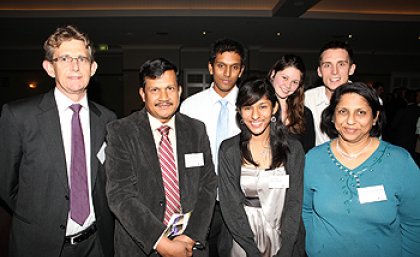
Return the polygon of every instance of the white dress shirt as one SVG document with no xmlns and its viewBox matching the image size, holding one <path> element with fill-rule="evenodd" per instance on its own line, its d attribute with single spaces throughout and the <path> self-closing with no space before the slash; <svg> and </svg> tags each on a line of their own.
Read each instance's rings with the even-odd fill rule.
<svg viewBox="0 0 420 257">
<path fill-rule="evenodd" d="M 207 133 L 209 137 L 210 144 L 212 151 L 212 157 L 215 167 L 215 171 L 217 174 L 218 156 L 216 152 L 216 134 L 218 117 L 221 107 L 219 100 L 223 98 L 214 90 L 214 83 L 212 83 L 211 87 L 201 92 L 195 94 L 183 101 L 180 108 L 180 112 L 192 118 L 198 119 L 205 124 Z M 236 100 L 239 89 L 235 86 L 223 99 L 227 100 L 228 104 L 227 105 L 229 114 L 227 139 L 240 133 L 240 130 L 236 122 Z"/>
<path fill-rule="evenodd" d="M 325 93 L 326 88 L 323 85 L 318 87 L 314 88 L 305 91 L 305 106 L 311 110 L 313 117 L 314 122 L 315 138 L 316 140 L 315 145 L 319 145 L 330 140 L 327 134 L 322 132 L 320 126 L 322 117 L 321 116 L 324 109 L 329 106 L 330 102 L 328 98 Z"/>
<path fill-rule="evenodd" d="M 90 127 L 89 116 L 89 108 L 87 99 L 87 95 L 77 103 L 74 102 L 55 87 L 54 95 L 59 115 L 62 137 L 65 153 L 67 171 L 67 175 L 70 191 L 71 189 L 70 177 L 71 154 L 71 140 L 72 128 L 71 124 L 73 112 L 69 107 L 73 104 L 79 104 L 83 107 L 80 110 L 79 115 L 83 133 L 86 158 L 86 163 L 88 183 L 89 197 L 90 213 L 84 224 L 82 226 L 71 219 L 69 210 L 66 232 L 66 236 L 75 234 L 86 229 L 88 227 L 95 222 L 95 213 L 92 198 L 91 167 L 90 163 L 91 163 Z"/>
</svg>

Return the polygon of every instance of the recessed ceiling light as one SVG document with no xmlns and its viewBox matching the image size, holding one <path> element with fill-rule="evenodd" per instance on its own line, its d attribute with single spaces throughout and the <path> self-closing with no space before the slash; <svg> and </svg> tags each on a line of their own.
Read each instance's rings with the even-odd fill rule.
<svg viewBox="0 0 420 257">
<path fill-rule="evenodd" d="M 276 36 L 281 36 L 281 34 L 282 33 L 278 32 L 277 31 Z"/>
<path fill-rule="evenodd" d="M 202 35 L 206 35 L 208 33 L 206 31 L 202 31 Z"/>
<path fill-rule="evenodd" d="M 352 34 L 349 34 L 348 37 L 350 39 L 353 37 Z"/>
</svg>

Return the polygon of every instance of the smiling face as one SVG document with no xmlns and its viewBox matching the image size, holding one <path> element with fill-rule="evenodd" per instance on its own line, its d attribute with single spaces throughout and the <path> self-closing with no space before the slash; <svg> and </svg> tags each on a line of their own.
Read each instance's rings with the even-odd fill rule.
<svg viewBox="0 0 420 257">
<path fill-rule="evenodd" d="M 223 97 L 227 95 L 234 87 L 238 79 L 242 74 L 244 68 L 241 64 L 241 57 L 238 53 L 226 51 L 222 53 L 217 53 L 213 64 L 209 63 L 208 68 L 210 73 L 213 77 L 215 86 L 214 85 L 214 89 L 219 95 Z"/>
<path fill-rule="evenodd" d="M 89 83 L 90 78 L 95 74 L 97 67 L 96 62 L 80 62 L 74 58 L 72 61 L 68 63 L 64 62 L 44 60 L 43 63 L 43 67 L 49 75 L 55 79 L 57 89 L 74 101 L 80 100 L 86 93 L 86 89 Z M 89 51 L 83 41 L 74 39 L 67 41 L 63 41 L 59 47 L 54 50 L 53 58 L 68 56 L 73 58 L 80 57 L 90 57 Z"/>
<path fill-rule="evenodd" d="M 329 49 L 323 52 L 321 58 L 319 66 L 317 70 L 319 77 L 321 77 L 325 86 L 327 89 L 326 93 L 329 98 L 335 89 L 343 84 L 348 82 L 349 76 L 353 74 L 356 67 L 355 64 L 351 64 L 348 52 L 344 49 L 338 48 L 336 49 Z"/>
<path fill-rule="evenodd" d="M 272 82 L 272 84 L 274 87 L 277 97 L 281 99 L 286 99 L 296 91 L 300 84 L 301 78 L 302 78 L 302 74 L 297 68 L 293 67 L 288 67 L 283 70 L 281 70 L 271 76 Z"/>
<path fill-rule="evenodd" d="M 269 135 L 269 129 L 272 115 L 277 111 L 278 105 L 273 106 L 271 101 L 265 96 L 253 104 L 249 106 L 242 106 L 239 111 L 243 121 L 246 126 L 253 135 L 254 136 L 258 136 L 262 135 L 267 136 Z"/>
<path fill-rule="evenodd" d="M 145 107 L 151 115 L 159 120 L 163 123 L 168 122 L 173 116 L 177 110 L 179 105 L 181 92 L 182 92 L 181 88 L 178 84 L 176 75 L 174 70 L 167 70 L 159 77 L 155 79 L 151 79 L 146 77 L 145 82 L 144 88 L 139 88 L 139 93 L 141 97 L 145 104 Z"/>
<path fill-rule="evenodd" d="M 333 120 L 336 129 L 339 135 L 339 137 L 345 141 L 352 143 L 357 143 L 367 139 L 370 137 L 370 132 L 372 128 L 374 123 L 377 121 L 378 113 L 373 116 L 372 109 L 366 99 L 358 94 L 354 93 L 347 93 L 342 96 L 335 109 Z"/>
</svg>

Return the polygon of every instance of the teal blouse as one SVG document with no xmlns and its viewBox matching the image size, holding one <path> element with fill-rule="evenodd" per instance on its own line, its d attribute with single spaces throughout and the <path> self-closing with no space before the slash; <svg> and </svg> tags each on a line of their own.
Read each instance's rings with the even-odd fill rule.
<svg viewBox="0 0 420 257">
<path fill-rule="evenodd" d="M 420 256 L 420 171 L 408 152 L 401 148 L 390 144 L 384 141 L 380 141 L 380 145 L 370 158 L 353 170 L 348 169 L 337 160 L 331 150 L 330 142 L 325 143 L 311 150 L 306 156 L 304 175 L 304 194 L 303 217 L 306 230 L 306 249 L 309 257 L 381 257 L 397 257 Z M 360 204 L 357 188 L 364 188 L 383 185 L 387 200 L 376 201 Z"/>
</svg>

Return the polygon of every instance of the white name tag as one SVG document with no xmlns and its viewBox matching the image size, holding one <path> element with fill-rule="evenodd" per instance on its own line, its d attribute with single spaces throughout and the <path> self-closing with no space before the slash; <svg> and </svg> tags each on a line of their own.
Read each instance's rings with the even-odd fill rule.
<svg viewBox="0 0 420 257">
<path fill-rule="evenodd" d="M 279 176 L 276 176 L 270 177 L 269 187 L 270 189 L 274 189 L 289 188 L 289 175 L 283 175 Z"/>
<path fill-rule="evenodd" d="M 377 185 L 379 186 L 374 186 L 362 188 L 357 188 L 358 193 L 359 197 L 359 202 L 362 204 L 369 203 L 373 202 L 386 201 L 387 199 L 383 185 Z"/>
<path fill-rule="evenodd" d="M 97 154 L 97 156 L 98 160 L 102 163 L 100 164 L 104 164 L 105 158 L 105 149 L 107 145 L 106 142 L 104 142 Z"/>
<path fill-rule="evenodd" d="M 204 166 L 204 160 L 203 153 L 192 153 L 190 154 L 185 154 L 185 164 L 186 168 L 195 167 L 199 167 Z"/>
</svg>

